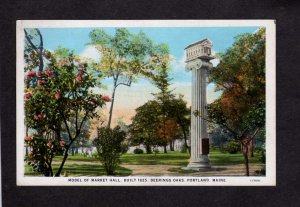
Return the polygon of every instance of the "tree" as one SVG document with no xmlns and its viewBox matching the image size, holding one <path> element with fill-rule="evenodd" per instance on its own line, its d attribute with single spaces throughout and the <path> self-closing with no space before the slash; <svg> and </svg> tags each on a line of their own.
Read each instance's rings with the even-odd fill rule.
<svg viewBox="0 0 300 207">
<path fill-rule="evenodd" d="M 168 119 L 168 116 L 170 104 L 171 100 L 176 96 L 172 93 L 174 91 L 170 89 L 171 82 L 172 79 L 169 76 L 169 60 L 171 59 L 165 58 L 164 59 L 160 67 L 157 68 L 157 72 L 158 73 L 153 76 L 152 81 L 157 88 L 159 89 L 159 93 L 153 93 L 153 94 L 160 105 L 161 107 L 162 122 L 159 130 L 159 134 L 161 137 L 161 139 L 166 140 L 170 142 L 170 150 L 173 151 L 172 146 L 172 141 L 174 140 L 170 140 L 169 141 L 170 137 L 167 137 L 167 132 L 170 127 L 171 121 L 173 119 Z M 169 49 L 167 45 L 161 46 L 161 50 L 163 50 L 165 54 L 169 54 Z M 167 153 L 166 147 L 166 143 L 164 146 L 164 153 Z M 169 122 L 167 125 L 167 121 Z"/>
<path fill-rule="evenodd" d="M 54 150 L 57 144 L 64 149 L 64 156 L 59 168 L 55 175 L 59 177 L 68 156 L 68 152 L 73 143 L 81 134 L 83 125 L 87 120 L 97 116 L 96 108 L 103 106 L 106 100 L 103 96 L 94 93 L 90 90 L 97 85 L 96 78 L 89 73 L 91 69 L 87 63 L 81 61 L 80 57 L 76 56 L 69 50 L 61 48 L 48 56 L 48 63 L 45 71 L 39 71 L 31 70 L 26 74 L 25 105 L 25 115 L 26 123 L 30 128 L 35 130 L 36 134 L 32 139 L 26 138 L 25 142 L 30 144 L 33 149 L 27 158 L 32 162 L 40 163 L 39 159 L 44 156 L 48 163 L 47 167 L 51 169 L 51 164 L 53 157 L 58 153 Z M 66 129 L 68 141 L 61 140 L 61 135 L 62 125 Z M 40 157 L 38 153 L 41 153 L 41 149 L 45 147 L 47 141 L 47 147 L 53 150 L 42 150 L 46 153 Z M 53 172 L 46 175 L 52 176 Z M 45 143 L 40 145 L 40 142 Z M 48 136 L 50 132 L 52 135 Z"/>
<path fill-rule="evenodd" d="M 223 148 L 225 144 L 233 139 L 233 135 L 224 127 L 218 124 L 212 122 L 208 122 L 208 127 L 209 135 L 210 137 L 212 142 L 212 146 L 219 148 Z"/>
<path fill-rule="evenodd" d="M 149 38 L 142 32 L 135 34 L 131 34 L 126 28 L 117 28 L 114 36 L 108 35 L 105 31 L 97 29 L 93 30 L 90 34 L 90 44 L 95 45 L 97 49 L 101 52 L 101 60 L 97 67 L 104 72 L 102 76 L 114 79 L 113 80 L 113 88 L 111 98 L 111 103 L 109 112 L 108 125 L 106 126 L 110 127 L 111 123 L 116 91 L 118 87 L 122 85 L 130 87 L 132 82 L 136 80 L 139 76 L 143 76 L 147 77 L 151 76 L 153 71 L 160 65 L 160 57 L 164 56 L 165 54 L 160 45 L 155 46 Z"/>
<path fill-rule="evenodd" d="M 48 51 L 44 51 L 47 53 L 44 53 L 43 42 L 43 38 L 41 33 L 39 29 L 35 28 L 33 29 L 24 29 L 25 35 L 25 48 L 24 53 L 25 61 L 32 69 L 36 66 L 38 66 L 38 71 L 43 71 L 44 67 L 44 61 L 43 59 L 44 55 L 48 55 L 49 53 Z"/>
<path fill-rule="evenodd" d="M 232 47 L 228 49 L 225 53 L 221 55 L 221 60 L 219 64 L 210 74 L 210 80 L 217 85 L 217 90 L 221 90 L 223 92 L 220 98 L 209 105 L 209 119 L 223 127 L 231 133 L 234 139 L 240 141 L 243 149 L 246 171 L 246 175 L 249 176 L 248 146 L 265 124 L 265 29 L 261 28 L 255 34 L 244 34 L 237 37 Z"/>
<path fill-rule="evenodd" d="M 90 131 L 91 121 L 91 120 L 87 120 L 83 123 L 80 134 L 76 140 L 75 140 L 70 148 L 71 154 L 74 155 L 80 146 L 82 149 L 82 153 L 83 151 L 83 147 L 85 147 L 89 146 Z M 70 125 L 69 123 L 70 128 L 69 129 L 72 134 L 75 134 L 76 132 L 74 127 L 76 124 L 76 117 L 70 117 Z M 66 127 L 63 125 L 61 130 L 62 138 L 66 141 L 68 141 L 68 133 Z M 77 118 L 77 122 L 81 122 L 83 118 L 83 114 L 79 114 L 79 117 Z"/>
<path fill-rule="evenodd" d="M 162 140 L 165 140 L 165 142 L 168 142 L 170 147 L 170 151 L 174 151 L 174 140 L 180 137 L 179 131 L 179 127 L 177 123 L 175 118 L 166 118 L 168 119 L 163 119 L 163 120 L 159 127 L 158 132 L 159 138 L 160 136 Z M 164 146 L 166 146 L 165 144 Z"/>
<path fill-rule="evenodd" d="M 49 59 L 51 53 L 43 48 L 43 38 L 41 33 L 39 29 L 35 28 L 31 29 L 24 29 L 25 37 L 24 58 L 25 65 L 24 70 L 24 72 L 31 71 L 33 75 L 33 70 L 37 67 L 39 71 L 43 71 L 44 67 L 44 59 Z M 28 131 L 29 130 L 27 125 L 25 122 L 26 136 L 29 136 Z M 27 151 L 27 147 L 26 150 L 26 155 L 28 154 Z M 27 84 L 26 87 L 30 87 Z"/>
<path fill-rule="evenodd" d="M 136 114 L 133 118 L 130 127 L 130 140 L 132 145 L 143 144 L 145 145 L 147 153 L 151 153 L 151 147 L 159 145 L 160 146 L 166 146 L 169 141 L 170 145 L 170 149 L 173 150 L 173 141 L 183 135 L 185 142 L 186 148 L 187 146 L 186 140 L 190 124 L 190 109 L 186 108 L 186 103 L 180 95 L 179 98 L 174 98 L 169 100 L 165 113 L 163 110 L 162 104 L 155 100 L 151 100 L 136 109 Z"/>
<path fill-rule="evenodd" d="M 148 154 L 151 153 L 151 148 L 152 146 L 161 145 L 166 145 L 167 141 L 166 139 L 161 139 L 158 132 L 162 122 L 161 110 L 161 106 L 160 105 L 157 101 L 151 100 L 136 109 L 136 113 L 132 120 L 132 124 L 130 126 L 130 140 L 132 145 L 143 144 L 145 145 L 146 151 Z"/>
<path fill-rule="evenodd" d="M 122 151 L 122 143 L 126 137 L 126 133 L 119 128 L 118 126 L 113 129 L 108 128 L 106 127 L 102 127 L 98 129 L 98 136 L 95 140 L 94 138 L 93 144 L 96 146 L 98 155 L 100 160 L 104 167 L 107 175 L 115 175 L 115 171 L 120 162 L 120 158 Z"/>
<path fill-rule="evenodd" d="M 189 132 L 190 124 L 190 116 L 191 112 L 190 108 L 187 107 L 187 103 L 183 100 L 183 95 L 179 95 L 178 98 L 172 98 L 169 103 L 168 106 L 168 116 L 174 118 L 179 126 L 181 130 L 184 140 L 184 144 L 186 149 L 188 149 L 189 154 L 190 152 L 190 148 L 187 144 L 187 140 L 188 138 L 187 136 Z"/>
</svg>

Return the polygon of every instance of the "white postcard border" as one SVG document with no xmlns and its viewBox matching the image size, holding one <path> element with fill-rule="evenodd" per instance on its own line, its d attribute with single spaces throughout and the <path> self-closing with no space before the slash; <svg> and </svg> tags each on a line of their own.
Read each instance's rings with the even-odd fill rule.
<svg viewBox="0 0 300 207">
<path fill-rule="evenodd" d="M 19 186 L 275 186 L 276 184 L 276 51 L 275 20 L 17 20 L 17 48 L 16 90 L 17 94 L 16 101 L 17 125 L 16 129 L 17 135 L 17 144 L 16 148 L 17 160 L 16 165 L 17 173 L 16 184 Z M 24 41 L 24 28 L 68 28 L 91 27 L 242 27 L 244 26 L 257 26 L 266 27 L 266 69 L 266 100 L 266 176 L 262 177 L 258 176 L 231 176 L 209 177 L 198 177 L 184 176 L 180 177 L 162 176 L 157 177 L 149 176 L 138 176 L 116 177 L 103 176 L 99 177 L 34 177 L 24 176 L 24 153 L 23 153 L 25 129 L 24 124 L 24 105 L 23 101 L 24 91 L 24 61 L 23 57 Z M 107 181 L 92 181 L 92 179 L 105 179 L 106 177 Z M 127 183 L 125 179 L 131 179 Z M 190 182 L 188 179 L 195 180 Z M 148 180 L 143 182 L 144 178 Z M 4 168 L 6 163 L 3 163 Z"/>
</svg>

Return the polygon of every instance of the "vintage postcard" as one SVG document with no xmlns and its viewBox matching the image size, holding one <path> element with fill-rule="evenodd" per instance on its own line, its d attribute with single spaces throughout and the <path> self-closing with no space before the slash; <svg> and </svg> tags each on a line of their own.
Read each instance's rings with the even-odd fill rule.
<svg viewBox="0 0 300 207">
<path fill-rule="evenodd" d="M 275 20 L 144 20 L 116 21 L 108 20 L 78 21 L 18 20 L 17 26 L 17 186 L 276 186 L 276 102 L 275 77 L 276 71 L 275 58 Z"/>
</svg>

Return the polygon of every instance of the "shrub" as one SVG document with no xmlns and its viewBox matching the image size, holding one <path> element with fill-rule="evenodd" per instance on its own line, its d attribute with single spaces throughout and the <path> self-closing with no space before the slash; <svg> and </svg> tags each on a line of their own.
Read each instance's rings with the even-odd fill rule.
<svg viewBox="0 0 300 207">
<path fill-rule="evenodd" d="M 134 153 L 135 154 L 143 154 L 144 151 L 141 149 L 137 148 L 133 151 Z"/>
<path fill-rule="evenodd" d="M 187 146 L 184 144 L 181 146 L 181 153 L 186 153 L 188 150 Z"/>
<path fill-rule="evenodd" d="M 96 146 L 99 159 L 105 169 L 107 175 L 114 175 L 117 167 L 120 163 L 120 157 L 122 153 L 122 142 L 124 141 L 126 134 L 125 132 L 120 130 L 120 127 L 116 127 L 113 129 L 108 128 L 104 127 L 102 127 L 98 129 L 98 137 L 92 143 Z"/>
<path fill-rule="evenodd" d="M 265 150 L 264 148 L 261 148 L 254 150 L 258 153 L 259 159 L 260 162 L 265 163 L 266 159 Z"/>
<path fill-rule="evenodd" d="M 241 151 L 241 145 L 239 141 L 236 141 L 235 140 L 228 142 L 224 147 L 223 149 L 224 151 L 229 153 L 231 154 L 235 154 Z"/>
<path fill-rule="evenodd" d="M 121 151 L 123 154 L 127 153 L 127 152 L 129 149 L 129 145 L 128 144 L 123 142 L 121 145 Z"/>
</svg>

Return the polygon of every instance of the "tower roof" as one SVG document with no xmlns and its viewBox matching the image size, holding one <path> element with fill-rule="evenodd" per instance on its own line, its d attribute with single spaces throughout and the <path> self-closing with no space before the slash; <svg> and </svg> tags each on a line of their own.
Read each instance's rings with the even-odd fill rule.
<svg viewBox="0 0 300 207">
<path fill-rule="evenodd" d="M 206 38 L 205 39 L 195 42 L 191 44 L 184 48 L 184 50 L 185 50 L 198 44 L 200 44 L 206 41 L 209 41 L 210 43 L 210 40 Z"/>
</svg>

